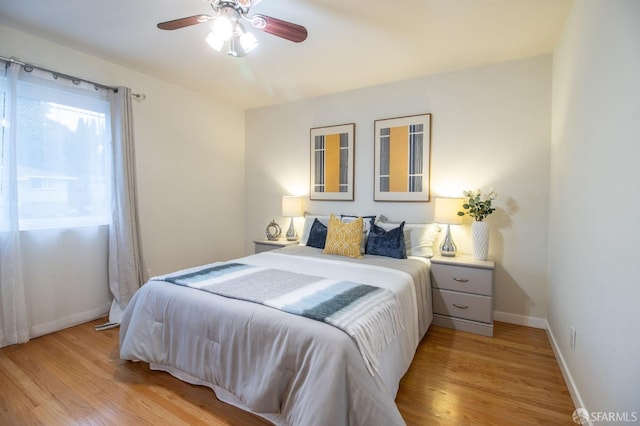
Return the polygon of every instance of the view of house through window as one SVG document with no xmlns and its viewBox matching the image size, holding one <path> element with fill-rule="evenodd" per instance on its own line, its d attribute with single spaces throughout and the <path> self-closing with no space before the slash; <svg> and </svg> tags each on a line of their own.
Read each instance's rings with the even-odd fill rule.
<svg viewBox="0 0 640 426">
<path fill-rule="evenodd" d="M 94 97 L 85 95 L 82 91 L 51 87 L 20 81 L 17 90 L 17 117 L 16 121 L 18 197 L 20 229 L 48 228 L 108 223 L 110 196 L 109 190 L 110 132 L 109 102 L 99 96 Z"/>
</svg>

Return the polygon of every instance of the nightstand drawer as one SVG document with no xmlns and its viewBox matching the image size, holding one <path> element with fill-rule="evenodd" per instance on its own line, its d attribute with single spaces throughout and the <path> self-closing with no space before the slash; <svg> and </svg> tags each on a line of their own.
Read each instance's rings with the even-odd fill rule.
<svg viewBox="0 0 640 426">
<path fill-rule="evenodd" d="M 432 264 L 431 268 L 431 272 L 433 280 L 432 285 L 435 288 L 458 291 L 489 296 L 493 295 L 492 274 L 492 270 L 487 269 L 473 268 L 462 266 L 457 266 L 438 264 Z"/>
<path fill-rule="evenodd" d="M 254 240 L 254 250 L 255 254 L 261 253 L 267 251 L 274 250 L 293 245 L 298 245 L 300 241 L 276 240 Z"/>
<path fill-rule="evenodd" d="M 255 243 L 254 250 L 255 254 L 256 254 L 277 249 L 282 248 L 282 247 L 274 245 L 270 245 L 264 244 Z"/>
<path fill-rule="evenodd" d="M 433 313 L 488 323 L 492 323 L 492 298 L 490 297 L 465 293 L 454 292 L 446 290 L 432 289 L 433 303 Z"/>
</svg>

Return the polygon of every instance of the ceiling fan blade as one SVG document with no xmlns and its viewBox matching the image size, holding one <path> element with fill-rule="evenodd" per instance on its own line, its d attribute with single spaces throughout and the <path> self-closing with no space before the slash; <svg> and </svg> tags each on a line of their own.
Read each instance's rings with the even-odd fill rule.
<svg viewBox="0 0 640 426">
<path fill-rule="evenodd" d="M 255 15 L 248 19 L 250 19 L 254 27 L 267 33 L 298 43 L 304 41 L 307 37 L 308 33 L 306 28 L 300 25 L 264 15 Z"/>
<path fill-rule="evenodd" d="M 164 22 L 157 24 L 157 28 L 165 30 L 174 30 L 182 28 L 189 26 L 195 25 L 209 21 L 212 17 L 208 15 L 195 15 L 193 16 L 187 17 Z"/>
</svg>

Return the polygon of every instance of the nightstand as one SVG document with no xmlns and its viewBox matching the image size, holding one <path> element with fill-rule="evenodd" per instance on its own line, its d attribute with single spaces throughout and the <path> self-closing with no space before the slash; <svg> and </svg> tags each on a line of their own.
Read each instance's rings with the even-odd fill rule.
<svg viewBox="0 0 640 426">
<path fill-rule="evenodd" d="M 275 240 L 275 241 L 264 239 L 259 240 L 254 240 L 255 248 L 254 250 L 256 254 L 259 253 L 272 250 L 281 248 L 293 245 L 299 245 L 299 240 L 294 241 L 282 240 Z"/>
<path fill-rule="evenodd" d="M 490 259 L 485 261 L 476 260 L 470 255 L 459 254 L 454 257 L 445 257 L 437 255 L 431 259 L 431 276 L 433 308 L 434 316 L 432 324 L 493 337 L 493 283 L 494 261 Z"/>
</svg>

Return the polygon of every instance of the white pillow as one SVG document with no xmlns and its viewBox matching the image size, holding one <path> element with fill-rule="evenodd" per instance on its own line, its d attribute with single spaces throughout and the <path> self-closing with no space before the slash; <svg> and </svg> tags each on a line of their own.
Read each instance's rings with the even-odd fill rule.
<svg viewBox="0 0 640 426">
<path fill-rule="evenodd" d="M 407 256 L 417 256 L 429 258 L 433 257 L 434 254 L 433 249 L 434 242 L 441 229 L 439 225 L 434 223 L 417 224 L 405 223 L 404 228 L 404 234 Z M 381 222 L 376 224 L 386 230 L 390 230 L 398 227 L 401 223 L 389 222 Z"/>
<path fill-rule="evenodd" d="M 310 230 L 316 218 L 323 224 L 328 226 L 330 216 L 324 216 L 312 215 L 308 214 L 305 216 L 305 220 L 303 228 L 302 235 L 300 239 L 300 245 L 306 245 L 309 236 Z"/>
</svg>

